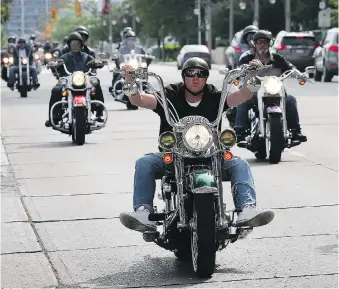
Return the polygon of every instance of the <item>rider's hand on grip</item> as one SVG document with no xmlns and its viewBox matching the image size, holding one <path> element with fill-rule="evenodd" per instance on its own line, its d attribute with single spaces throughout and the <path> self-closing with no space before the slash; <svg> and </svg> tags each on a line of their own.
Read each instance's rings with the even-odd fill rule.
<svg viewBox="0 0 339 289">
<path fill-rule="evenodd" d="M 121 69 L 122 70 L 126 73 L 122 74 L 123 78 L 124 77 L 126 81 L 131 82 L 132 82 L 136 79 L 135 70 L 132 66 L 128 65 L 124 65 Z"/>
</svg>

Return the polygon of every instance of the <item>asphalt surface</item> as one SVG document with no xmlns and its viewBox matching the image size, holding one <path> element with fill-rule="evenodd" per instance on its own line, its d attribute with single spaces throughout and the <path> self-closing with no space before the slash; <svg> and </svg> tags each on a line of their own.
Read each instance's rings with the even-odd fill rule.
<svg viewBox="0 0 339 289">
<path fill-rule="evenodd" d="M 157 141 L 159 121 L 157 114 L 147 110 L 127 111 L 123 105 L 114 101 L 108 93 L 111 76 L 104 68 L 99 74 L 102 84 L 109 113 L 107 127 L 88 136 L 84 146 L 74 146 L 69 136 L 45 127 L 50 91 L 56 81 L 49 72 L 44 70 L 39 76 L 41 87 L 36 91 L 31 91 L 26 99 L 21 99 L 16 91 L 10 91 L 2 81 L 1 88 L 2 149 L 1 154 L 1 267 L 2 287 L 116 288 L 121 287 L 221 288 L 226 287 L 279 287 L 338 288 L 338 97 L 338 81 L 336 77 L 332 83 L 319 83 L 300 86 L 295 82 L 288 81 L 289 93 L 297 97 L 303 131 L 308 137 L 308 142 L 283 153 L 281 164 L 275 165 L 257 161 L 251 153 L 243 149 L 234 148 L 233 153 L 247 159 L 251 167 L 256 185 L 258 208 L 272 208 L 275 212 L 275 218 L 269 225 L 255 229 L 252 234 L 245 239 L 229 245 L 226 250 L 217 253 L 217 267 L 212 279 L 196 279 L 189 263 L 180 263 L 172 253 L 149 243 L 145 243 L 140 233 L 128 230 L 121 225 L 118 218 L 121 211 L 132 211 L 132 192 L 135 161 L 145 153 L 157 150 Z M 151 70 L 161 75 L 166 84 L 180 80 L 180 73 L 174 65 L 151 65 Z M 221 87 L 222 79 L 214 66 L 209 82 Z M 229 184 L 225 184 L 225 200 L 231 208 L 232 202 Z M 156 203 L 161 209 L 162 203 L 155 196 Z"/>
</svg>

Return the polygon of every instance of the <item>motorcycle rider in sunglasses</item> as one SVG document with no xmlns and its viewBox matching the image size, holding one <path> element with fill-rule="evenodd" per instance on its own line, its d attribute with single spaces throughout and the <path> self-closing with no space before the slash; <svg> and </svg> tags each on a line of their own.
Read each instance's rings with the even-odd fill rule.
<svg viewBox="0 0 339 289">
<path fill-rule="evenodd" d="M 177 111 L 179 118 L 194 115 L 202 116 L 206 118 L 211 122 L 215 121 L 217 116 L 221 97 L 221 93 L 215 86 L 206 83 L 209 75 L 209 66 L 202 58 L 194 57 L 188 60 L 183 64 L 182 73 L 182 82 L 165 86 L 165 94 L 170 103 Z M 123 225 L 132 230 L 143 232 L 156 230 L 156 222 L 148 221 L 148 215 L 153 212 L 153 200 L 155 192 L 155 180 L 160 178 L 166 174 L 161 152 L 156 153 L 148 153 L 136 161 L 134 181 L 133 212 L 124 212 L 120 214 L 120 220 Z M 234 199 L 235 207 L 242 210 L 239 214 L 236 222 L 238 226 L 244 226 L 255 227 L 265 225 L 272 221 L 275 213 L 271 210 L 256 210 L 256 196 L 254 184 L 251 172 L 247 161 L 239 157 L 235 157 L 230 161 L 223 163 L 223 180 L 231 182 Z M 124 85 L 124 93 L 129 96 L 131 103 L 138 106 L 152 110 L 160 116 L 160 128 L 159 135 L 166 131 L 172 131 L 172 127 L 167 123 L 164 110 L 162 106 L 154 95 L 139 92 L 137 88 L 130 89 L 129 82 L 133 81 L 130 75 L 125 75 L 126 81 Z M 246 82 L 252 77 L 248 76 L 242 89 L 229 94 L 225 103 L 224 111 L 231 106 L 235 106 L 252 98 L 255 88 Z M 130 66 L 125 66 L 121 69 L 128 71 L 132 69 Z M 258 62 L 251 62 L 250 65 L 258 66 Z"/>
<path fill-rule="evenodd" d="M 289 62 L 282 56 L 278 54 L 270 52 L 269 48 L 272 41 L 272 36 L 271 32 L 264 30 L 258 30 L 253 36 L 251 41 L 255 50 L 254 54 L 250 54 L 241 58 L 238 65 L 247 64 L 256 59 L 265 65 L 273 65 L 272 75 L 280 76 L 285 71 L 295 68 L 293 64 Z M 292 140 L 303 142 L 307 142 L 307 137 L 301 133 L 301 127 L 299 121 L 299 116 L 296 98 L 291 95 L 286 95 L 286 117 L 288 129 L 290 129 L 292 134 Z M 239 105 L 236 107 L 235 130 L 237 134 L 237 139 L 238 143 L 245 142 L 246 134 L 246 128 L 248 125 L 248 112 L 252 105 L 257 102 L 257 98 L 256 97 Z"/>
</svg>

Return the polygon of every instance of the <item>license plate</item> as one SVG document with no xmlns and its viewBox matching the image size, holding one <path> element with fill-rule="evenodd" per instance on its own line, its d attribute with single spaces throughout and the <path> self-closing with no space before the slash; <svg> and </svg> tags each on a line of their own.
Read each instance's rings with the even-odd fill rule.
<svg viewBox="0 0 339 289">
<path fill-rule="evenodd" d="M 304 52 L 304 50 L 302 49 L 298 49 L 297 48 L 296 53 L 301 54 L 305 53 Z"/>
</svg>

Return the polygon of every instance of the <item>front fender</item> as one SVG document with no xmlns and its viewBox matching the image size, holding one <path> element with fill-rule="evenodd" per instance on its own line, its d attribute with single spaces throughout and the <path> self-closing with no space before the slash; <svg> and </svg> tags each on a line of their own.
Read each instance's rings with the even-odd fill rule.
<svg viewBox="0 0 339 289">
<path fill-rule="evenodd" d="M 195 171 L 191 173 L 191 183 L 192 193 L 196 194 L 207 193 L 218 193 L 217 184 L 213 175 L 212 172 L 206 169 L 202 169 L 200 170 L 195 170 Z"/>
<path fill-rule="evenodd" d="M 267 107 L 266 110 L 267 114 L 282 114 L 282 109 L 278 106 L 272 106 L 274 105 Z"/>
</svg>

